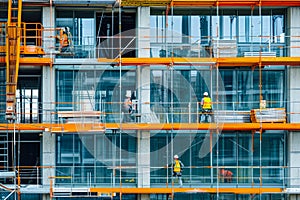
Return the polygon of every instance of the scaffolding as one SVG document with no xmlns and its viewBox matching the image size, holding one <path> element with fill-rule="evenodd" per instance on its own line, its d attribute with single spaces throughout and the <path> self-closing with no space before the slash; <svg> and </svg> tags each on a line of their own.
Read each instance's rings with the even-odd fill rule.
<svg viewBox="0 0 300 200">
<path fill-rule="evenodd" d="M 261 151 L 262 136 L 266 130 L 300 131 L 300 123 L 290 123 L 287 117 L 300 114 L 292 111 L 288 112 L 283 108 L 277 108 L 273 109 L 265 108 L 254 109 L 250 111 L 237 112 L 222 110 L 217 110 L 214 114 L 215 120 L 211 123 L 199 123 L 199 115 L 203 114 L 199 110 L 199 102 L 195 102 L 196 112 L 190 110 L 178 113 L 172 111 L 169 115 L 186 115 L 188 120 L 178 123 L 168 119 L 160 120 L 159 116 L 163 116 L 167 113 L 156 113 L 158 120 L 139 120 L 145 116 L 150 116 L 152 113 L 138 113 L 134 116 L 139 119 L 125 124 L 121 119 L 122 96 L 120 91 L 119 102 L 102 102 L 101 109 L 113 104 L 119 104 L 119 113 L 109 113 L 102 110 L 97 111 L 93 108 L 95 103 L 90 101 L 96 97 L 91 91 L 84 89 L 73 90 L 73 94 L 78 99 L 73 102 L 50 102 L 54 104 L 74 104 L 75 109 L 71 111 L 60 111 L 55 108 L 46 111 L 42 110 L 37 111 L 49 115 L 43 123 L 19 124 L 16 117 L 24 114 L 15 112 L 19 65 L 29 65 L 52 66 L 54 62 L 52 57 L 45 57 L 47 53 L 42 45 L 44 28 L 38 23 L 21 23 L 22 2 L 19 0 L 17 4 L 18 8 L 12 6 L 12 1 L 10 0 L 8 9 L 11 13 L 5 26 L 7 31 L 6 46 L 0 46 L 0 53 L 5 53 L 7 57 L 0 57 L 0 63 L 6 63 L 6 120 L 15 123 L 0 124 L 1 140 L 0 147 L 3 154 L 2 160 L 4 168 L 8 169 L 8 133 L 14 132 L 13 143 L 16 142 L 15 131 L 24 132 L 29 131 L 48 132 L 54 135 L 81 133 L 105 134 L 110 131 L 120 134 L 124 131 L 154 131 L 158 130 L 167 131 L 208 131 L 210 138 L 210 150 L 212 150 L 212 137 L 219 137 L 220 131 L 240 131 L 249 132 L 253 140 L 254 135 L 259 135 Z M 115 59 L 101 58 L 96 59 L 99 64 L 119 67 L 120 79 L 123 67 L 135 65 L 135 69 L 157 65 L 170 69 L 180 65 L 209 66 L 211 71 L 225 68 L 248 67 L 252 70 L 259 69 L 259 75 L 260 97 L 262 89 L 262 69 L 267 66 L 280 65 L 298 66 L 300 62 L 300 57 L 277 57 L 271 52 L 265 54 L 261 52 L 245 52 L 244 57 L 236 57 L 237 51 L 236 40 L 220 40 L 219 35 L 214 41 L 208 57 L 186 57 L 180 58 L 175 56 L 156 58 L 126 58 L 121 55 L 124 51 L 121 44 L 122 34 L 114 38 L 119 40 L 119 55 Z M 131 187 L 123 187 L 124 183 L 120 181 L 119 185 L 115 184 L 114 187 L 92 187 L 91 180 L 84 189 L 73 187 L 60 188 L 55 186 L 57 180 L 73 180 L 74 174 L 62 176 L 50 176 L 50 185 L 49 189 L 51 198 L 83 196 L 87 197 L 108 196 L 113 197 L 116 193 L 120 195 L 125 194 L 165 194 L 174 197 L 174 193 L 207 193 L 216 194 L 223 193 L 242 194 L 287 193 L 285 186 L 263 187 L 262 182 L 262 174 L 260 172 L 259 183 L 252 187 L 237 187 L 233 185 L 226 187 L 220 187 L 221 180 L 219 176 L 213 177 L 213 173 L 208 179 L 216 179 L 217 185 L 213 187 L 200 187 L 191 184 L 191 187 L 183 188 L 174 187 L 168 180 L 162 183 L 159 188 L 153 188 L 136 187 L 136 185 L 128 185 Z M 249 7 L 276 6 L 300 6 L 299 1 L 255 0 L 248 1 L 222 0 L 204 0 L 143 1 L 123 0 L 118 7 L 147 6 L 166 6 L 167 16 L 174 7 L 196 6 L 201 7 L 217 7 L 217 14 L 220 6 L 245 6 Z M 13 173 L 18 170 L 19 174 L 0 174 L 1 178 L 14 178 L 14 186 L 2 186 L 5 190 L 21 193 L 18 185 L 22 182 L 20 174 L 24 169 L 36 169 L 37 186 L 41 181 L 40 168 L 55 168 L 55 166 L 32 166 L 22 167 L 13 162 Z M 129 184 L 135 182 L 136 177 L 122 177 L 121 172 L 118 177 L 115 172 L 124 168 L 133 169 L 133 166 L 124 166 L 115 164 L 110 184 L 114 184 L 117 178 Z M 106 122 L 106 117 L 111 115 L 119 115 L 119 122 L 113 123 Z M 221 168 L 230 168 L 230 166 L 211 166 L 202 166 L 216 172 Z M 10 17 L 17 11 L 17 17 L 15 22 Z M 27 44 L 27 39 L 34 39 L 34 45 Z M 139 106 L 152 104 L 149 102 L 138 102 Z M 229 120 L 223 117 L 229 114 L 225 112 L 231 112 L 232 116 Z M 263 171 L 263 168 L 261 164 L 253 168 Z M 224 103 L 217 99 L 214 103 L 218 105 Z M 173 102 L 168 102 L 171 108 L 175 108 Z M 237 121 L 242 117 L 250 121 Z M 35 32 L 34 37 L 30 36 L 29 31 Z M 190 171 L 197 166 L 188 166 Z M 254 177 L 242 177 L 249 180 Z M 170 46 L 172 53 L 175 46 Z M 281 166 L 283 171 L 288 166 Z M 90 175 L 82 178 L 91 179 Z M 121 18 L 121 10 L 119 10 L 119 18 Z M 218 97 L 218 87 L 215 92 Z M 15 151 L 13 156 L 18 156 Z M 121 31 L 121 19 L 119 26 Z M 55 35 L 50 38 L 58 37 Z"/>
</svg>

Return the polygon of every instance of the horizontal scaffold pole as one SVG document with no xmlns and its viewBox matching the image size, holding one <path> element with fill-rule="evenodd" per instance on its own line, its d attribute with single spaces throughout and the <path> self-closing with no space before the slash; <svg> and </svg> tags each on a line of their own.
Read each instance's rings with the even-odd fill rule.
<svg viewBox="0 0 300 200">
<path fill-rule="evenodd" d="M 162 123 L 123 123 L 121 124 L 117 123 L 95 124 L 84 123 L 84 124 L 77 123 L 57 124 L 50 124 L 39 123 L 35 124 L 15 124 L 15 130 L 32 131 L 43 131 L 56 133 L 67 132 L 103 132 L 108 129 L 115 130 L 174 130 L 213 130 L 236 131 L 243 131 L 276 130 L 299 131 L 300 129 L 300 123 L 226 123 L 222 124 L 210 123 L 170 123 L 166 124 Z M 14 124 L 0 124 L 0 131 L 14 131 Z"/>
<path fill-rule="evenodd" d="M 273 193 L 281 193 L 283 189 L 279 188 L 90 188 L 90 192 L 111 193 L 133 194 L 162 194 L 183 193 L 218 193 L 216 192 L 223 193 L 246 194 L 252 194 Z"/>
</svg>

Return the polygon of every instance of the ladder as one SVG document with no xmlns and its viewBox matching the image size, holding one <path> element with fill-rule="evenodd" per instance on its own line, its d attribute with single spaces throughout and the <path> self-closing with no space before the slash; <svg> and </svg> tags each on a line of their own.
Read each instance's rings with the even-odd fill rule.
<svg viewBox="0 0 300 200">
<path fill-rule="evenodd" d="M 8 166 L 8 134 L 7 132 L 5 133 L 0 133 L 0 171 L 9 171 Z"/>
<path fill-rule="evenodd" d="M 6 39 L 6 118 L 11 124 L 15 119 L 15 114 L 16 94 L 18 75 L 19 70 L 20 54 L 21 29 L 21 22 L 22 4 L 22 0 L 8 0 L 8 17 L 6 31 L 7 36 Z"/>
</svg>

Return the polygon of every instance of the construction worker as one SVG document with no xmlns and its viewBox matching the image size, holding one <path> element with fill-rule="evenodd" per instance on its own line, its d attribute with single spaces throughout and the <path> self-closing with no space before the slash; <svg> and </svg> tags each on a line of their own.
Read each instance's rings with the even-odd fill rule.
<svg viewBox="0 0 300 200">
<path fill-rule="evenodd" d="M 232 178 L 233 174 L 230 170 L 226 170 L 222 168 L 221 170 L 220 168 L 219 175 L 221 177 L 222 181 L 226 183 L 230 183 L 232 182 Z"/>
<path fill-rule="evenodd" d="M 262 94 L 260 97 L 260 109 L 265 109 L 266 108 L 266 104 L 267 104 L 266 100 L 264 100 Z"/>
<path fill-rule="evenodd" d="M 211 99 L 208 95 L 208 92 L 204 92 L 203 95 L 204 96 L 201 101 L 202 114 L 200 118 L 200 121 L 202 121 L 201 118 L 204 117 L 204 122 L 210 122 L 212 118 L 211 113 L 212 115 L 212 104 Z M 209 117 L 210 119 L 210 120 L 208 119 Z"/>
<path fill-rule="evenodd" d="M 126 97 L 123 103 L 122 111 L 123 113 L 123 122 L 130 122 L 131 120 L 131 115 L 133 111 L 132 104 L 131 95 L 129 90 L 127 91 L 126 92 L 125 98 Z"/>
<path fill-rule="evenodd" d="M 180 186 L 181 188 L 183 184 L 182 181 L 182 173 L 184 165 L 183 164 L 179 159 L 178 155 L 174 155 L 174 161 L 172 166 L 173 168 L 173 176 L 174 178 L 178 177 Z"/>
<path fill-rule="evenodd" d="M 69 35 L 69 28 L 67 27 L 63 28 L 60 31 L 59 41 L 60 43 L 60 52 L 65 52 L 69 51 L 70 42 Z"/>
</svg>

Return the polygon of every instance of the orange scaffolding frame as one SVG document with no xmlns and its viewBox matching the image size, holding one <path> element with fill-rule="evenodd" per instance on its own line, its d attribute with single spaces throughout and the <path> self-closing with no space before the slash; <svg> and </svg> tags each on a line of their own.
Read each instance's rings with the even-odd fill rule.
<svg viewBox="0 0 300 200">
<path fill-rule="evenodd" d="M 218 67 L 228 67 L 247 66 L 253 68 L 268 65 L 299 65 L 300 61 L 300 57 L 256 57 L 246 58 L 242 57 L 230 58 L 175 58 L 133 58 L 111 59 L 98 59 L 99 63 L 108 64 L 125 65 L 164 65 L 168 66 L 181 65 L 212 65 Z M 105 123 L 105 129 L 118 130 L 118 129 L 127 130 L 211 130 L 220 129 L 224 130 L 255 131 L 274 130 L 300 131 L 300 123 L 224 123 L 218 124 L 212 123 L 208 124 L 190 123 L 174 123 L 170 124 L 152 123 L 122 123 L 121 125 L 117 123 Z M 251 194 L 276 193 L 280 193 L 284 192 L 282 188 L 266 188 L 261 187 L 257 188 L 89 188 L 89 192 L 98 193 L 142 194 L 162 194 L 187 193 L 218 193 Z M 277 0 L 172 0 L 174 1 L 167 0 L 159 1 L 155 0 L 149 1 L 139 0 L 122 0 L 121 6 L 154 6 L 159 5 L 186 6 L 210 7 L 217 6 L 277 6 L 281 7 L 286 6 L 300 6 L 300 0 L 294 0 L 287 1 Z M 0 124 L 0 131 L 11 131 L 15 130 L 26 131 L 45 131 L 53 133 L 64 133 L 85 132 L 94 131 L 95 124 L 74 124 L 37 123 L 35 124 Z M 52 58 L 28 57 L 20 58 L 20 51 L 19 54 L 18 64 L 26 65 L 52 65 Z M 32 49 L 28 49 L 24 46 L 21 50 L 27 54 L 32 54 Z M 50 197 L 53 197 L 53 186 L 51 181 L 50 192 Z M 0 63 L 7 63 L 4 57 L 0 57 Z M 18 65 L 13 68 L 18 71 Z M 38 54 L 44 54 L 40 50 Z M 99 123 L 99 128 L 103 125 Z M 15 81 L 12 85 L 17 83 Z"/>
<path fill-rule="evenodd" d="M 72 123 L 62 124 L 40 123 L 33 123 L 31 124 L 16 124 L 14 128 L 14 124 L 0 124 L 0 131 L 11 131 L 15 130 L 26 131 L 43 131 L 55 133 L 62 133 L 93 132 L 98 131 L 102 133 L 102 127 L 109 130 L 160 130 L 211 130 L 236 131 L 240 130 L 241 131 L 277 130 L 298 131 L 300 130 L 300 123 L 223 123 L 218 124 L 214 123 L 174 123 L 170 124 L 158 123 L 121 123 L 123 124 L 115 123 L 105 123 L 105 125 L 102 123 L 97 124 L 93 123 L 86 123 L 82 124 Z"/>
<path fill-rule="evenodd" d="M 260 65 L 262 66 L 271 65 L 291 65 L 289 66 L 299 65 L 300 61 L 300 57 L 240 57 L 208 58 L 196 58 L 184 57 L 180 58 L 176 57 L 171 57 L 167 58 L 130 58 L 114 59 L 98 58 L 98 62 L 104 64 L 117 65 L 121 64 L 122 66 L 135 65 L 141 66 L 156 65 L 176 66 L 177 65 L 190 65 L 201 66 L 215 65 L 219 67 L 235 67 L 233 68 L 240 67 L 256 67 Z"/>
<path fill-rule="evenodd" d="M 148 1 L 142 0 L 122 0 L 121 3 L 122 6 L 160 6 L 169 5 L 171 4 L 176 7 L 182 6 L 187 7 L 193 6 L 202 7 L 226 6 L 228 7 L 237 6 L 247 6 L 251 7 L 256 6 L 272 6 L 276 7 L 293 6 L 300 6 L 300 2 L 296 0 L 283 1 L 281 0 L 162 0 L 164 1 L 152 0 Z"/>
<path fill-rule="evenodd" d="M 282 193 L 283 190 L 280 188 L 90 188 L 90 192 L 110 193 L 131 194 L 164 194 L 185 193 L 218 193 L 216 192 L 223 193 L 244 194 L 252 194 L 273 193 Z"/>
</svg>

